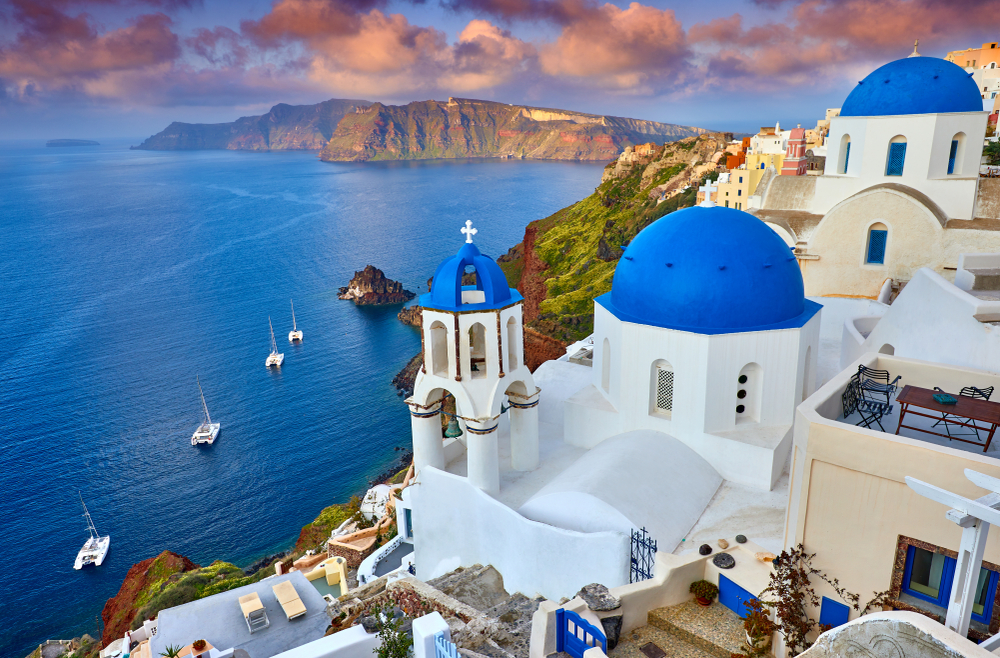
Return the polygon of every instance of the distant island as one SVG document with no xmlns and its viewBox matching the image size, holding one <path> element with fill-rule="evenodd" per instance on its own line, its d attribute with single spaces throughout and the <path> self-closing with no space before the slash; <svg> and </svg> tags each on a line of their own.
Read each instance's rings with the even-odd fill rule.
<svg viewBox="0 0 1000 658">
<path fill-rule="evenodd" d="M 276 105 L 265 115 L 239 118 L 236 122 L 221 124 L 191 124 L 175 122 L 134 149 L 150 150 L 228 149 L 233 150 L 318 150 L 320 159 L 333 162 L 483 157 L 489 158 L 600 161 L 612 160 L 627 147 L 650 142 L 666 143 L 707 132 L 700 128 L 643 120 L 470 99 L 450 98 L 446 101 L 421 101 L 399 106 L 356 100 L 333 99 L 313 106 Z"/>
<path fill-rule="evenodd" d="M 54 139 L 46 142 L 46 147 L 67 147 L 90 146 L 96 146 L 100 145 L 99 142 L 91 140 L 71 139 Z"/>
</svg>

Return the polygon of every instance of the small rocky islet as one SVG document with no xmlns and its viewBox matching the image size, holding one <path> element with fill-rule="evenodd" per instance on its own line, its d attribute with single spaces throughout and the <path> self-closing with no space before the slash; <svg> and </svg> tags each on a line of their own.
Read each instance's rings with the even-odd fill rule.
<svg viewBox="0 0 1000 658">
<path fill-rule="evenodd" d="M 338 299 L 351 300 L 357 305 L 387 305 L 404 303 L 413 299 L 416 295 L 412 292 L 404 289 L 402 283 L 387 278 L 382 271 L 371 265 L 367 265 L 362 271 L 356 272 L 348 285 L 339 289 Z"/>
</svg>

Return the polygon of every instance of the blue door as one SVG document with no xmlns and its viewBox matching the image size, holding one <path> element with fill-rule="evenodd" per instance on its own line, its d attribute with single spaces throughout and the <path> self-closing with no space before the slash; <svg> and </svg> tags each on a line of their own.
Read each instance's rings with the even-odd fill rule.
<svg viewBox="0 0 1000 658">
<path fill-rule="evenodd" d="M 742 618 L 745 618 L 747 613 L 744 603 L 757 597 L 741 587 L 720 573 L 719 580 L 719 602 L 732 610 Z"/>
</svg>

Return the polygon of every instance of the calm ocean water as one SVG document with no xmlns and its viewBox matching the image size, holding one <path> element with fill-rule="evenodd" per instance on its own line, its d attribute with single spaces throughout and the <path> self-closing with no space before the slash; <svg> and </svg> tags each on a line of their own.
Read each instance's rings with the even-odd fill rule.
<svg viewBox="0 0 1000 658">
<path fill-rule="evenodd" d="M 169 548 L 203 565 L 220 558 L 242 565 L 289 546 L 322 507 L 345 499 L 396 458 L 395 446 L 410 446 L 408 414 L 389 381 L 419 348 L 419 335 L 395 319 L 399 307 L 360 308 L 335 296 L 356 270 L 372 263 L 419 294 L 438 263 L 461 247 L 463 221 L 474 220 L 480 249 L 495 258 L 520 240 L 525 225 L 589 194 L 600 181 L 601 165 L 551 162 L 455 161 L 372 164 L 327 164 L 308 153 L 165 152 L 128 151 L 125 144 L 59 149 L 0 142 L 0 522 L 5 561 L 0 578 L 0 656 L 24 656 L 42 640 L 97 632 L 97 616 L 132 564 Z M 113 536 L 105 565 L 77 573 L 71 565 L 86 535 L 77 493 L 81 490 L 100 532 Z M 189 439 L 201 415 L 195 376 L 200 376 L 213 420 L 223 425 L 214 446 L 191 447 Z M 285 361 L 279 373 L 266 370 L 269 314 Z M 305 341 L 289 345 L 291 297 Z"/>
</svg>

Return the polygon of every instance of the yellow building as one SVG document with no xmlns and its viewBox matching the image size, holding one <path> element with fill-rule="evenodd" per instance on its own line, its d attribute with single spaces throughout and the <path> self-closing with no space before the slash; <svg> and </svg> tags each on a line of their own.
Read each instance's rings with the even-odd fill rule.
<svg viewBox="0 0 1000 658">
<path fill-rule="evenodd" d="M 725 173 L 721 173 L 716 183 L 718 191 L 714 199 L 717 205 L 741 210 L 745 210 L 751 187 L 751 171 L 742 166 Z"/>
<path fill-rule="evenodd" d="M 972 48 L 948 52 L 944 59 L 964 68 L 974 69 L 995 68 L 1000 68 L 1000 47 L 998 47 L 998 42 L 983 43 L 980 48 Z"/>
</svg>

